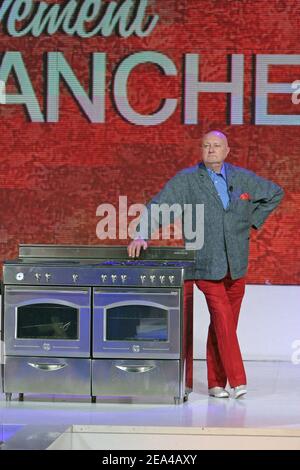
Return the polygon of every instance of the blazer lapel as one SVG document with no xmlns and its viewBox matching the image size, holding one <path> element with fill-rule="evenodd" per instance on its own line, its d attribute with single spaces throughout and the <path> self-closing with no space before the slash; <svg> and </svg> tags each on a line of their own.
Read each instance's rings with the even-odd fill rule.
<svg viewBox="0 0 300 470">
<path fill-rule="evenodd" d="M 196 174 L 200 187 L 203 188 L 203 187 L 207 188 L 209 192 L 218 202 L 221 206 L 223 209 L 223 205 L 222 202 L 212 181 L 203 163 L 200 163 L 199 166 L 198 171 Z"/>
<path fill-rule="evenodd" d="M 234 180 L 236 176 L 236 172 L 234 166 L 228 163 L 224 163 L 225 167 L 227 184 L 229 197 L 230 199 L 229 205 L 228 207 L 233 203 L 234 199 L 233 194 L 234 196 L 235 191 L 235 187 L 236 181 Z"/>
</svg>

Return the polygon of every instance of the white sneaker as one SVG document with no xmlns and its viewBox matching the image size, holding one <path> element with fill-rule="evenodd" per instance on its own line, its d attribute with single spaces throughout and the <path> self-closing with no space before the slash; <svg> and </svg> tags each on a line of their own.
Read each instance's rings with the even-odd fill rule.
<svg viewBox="0 0 300 470">
<path fill-rule="evenodd" d="M 247 392 L 246 385 L 240 385 L 233 388 L 233 392 L 234 398 L 238 398 L 246 394 L 247 394 Z"/>
<path fill-rule="evenodd" d="M 229 398 L 229 394 L 227 390 L 226 390 L 222 387 L 214 387 L 208 389 L 209 396 L 211 396 L 217 398 Z"/>
</svg>

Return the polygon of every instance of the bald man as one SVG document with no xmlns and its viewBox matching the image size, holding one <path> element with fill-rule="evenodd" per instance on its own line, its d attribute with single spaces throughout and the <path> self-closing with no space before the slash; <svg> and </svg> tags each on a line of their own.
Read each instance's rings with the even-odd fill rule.
<svg viewBox="0 0 300 470">
<path fill-rule="evenodd" d="M 207 364 L 208 392 L 210 396 L 218 398 L 228 398 L 230 394 L 226 388 L 227 382 L 231 388 L 234 399 L 247 394 L 245 372 L 236 331 L 240 309 L 245 289 L 245 278 L 248 266 L 249 241 L 251 228 L 257 229 L 261 227 L 271 212 L 277 207 L 283 196 L 283 190 L 276 184 L 257 175 L 251 171 L 224 162 L 230 151 L 226 137 L 222 132 L 214 130 L 204 135 L 202 142 L 202 162 L 193 167 L 185 169 L 176 174 L 152 200 L 148 205 L 148 209 L 142 216 L 137 238 L 128 245 L 128 253 L 130 257 L 139 257 L 141 249 L 146 249 L 151 235 L 158 227 L 161 221 L 149 217 L 151 206 L 157 204 L 179 205 L 184 213 L 185 207 L 190 204 L 194 208 L 200 204 L 204 206 L 204 243 L 201 249 L 197 249 L 195 268 L 191 278 L 205 296 L 211 318 L 207 342 Z"/>
</svg>

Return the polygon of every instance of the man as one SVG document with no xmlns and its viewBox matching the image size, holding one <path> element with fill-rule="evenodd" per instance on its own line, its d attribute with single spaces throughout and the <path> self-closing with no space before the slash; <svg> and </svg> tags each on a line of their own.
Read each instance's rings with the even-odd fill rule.
<svg viewBox="0 0 300 470">
<path fill-rule="evenodd" d="M 245 288 L 245 276 L 247 271 L 250 233 L 251 226 L 256 229 L 260 228 L 268 216 L 280 202 L 283 196 L 283 190 L 276 184 L 263 178 L 248 170 L 224 162 L 230 151 L 226 136 L 220 131 L 211 131 L 204 136 L 202 144 L 202 163 L 182 171 L 175 175 L 149 204 L 177 204 L 204 204 L 204 246 L 196 252 L 196 263 L 193 277 L 197 286 L 205 295 L 211 319 L 207 342 L 208 395 L 218 398 L 228 398 L 230 393 L 225 389 L 227 381 L 233 390 L 233 396 L 237 398 L 247 393 L 246 386 L 246 377 L 236 332 L 241 304 Z M 128 247 L 129 257 L 138 257 L 142 249 L 146 249 L 148 245 L 146 240 L 157 227 L 153 225 L 148 232 L 131 242 Z"/>
</svg>

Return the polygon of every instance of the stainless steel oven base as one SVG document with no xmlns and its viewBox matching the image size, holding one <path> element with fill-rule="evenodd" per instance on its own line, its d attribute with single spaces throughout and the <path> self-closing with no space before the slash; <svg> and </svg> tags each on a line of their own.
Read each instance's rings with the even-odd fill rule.
<svg viewBox="0 0 300 470">
<path fill-rule="evenodd" d="M 21 394 L 21 400 L 24 393 L 49 394 L 84 395 L 91 395 L 91 359 L 70 358 L 32 357 L 24 357 L 8 356 L 5 358 L 4 375 L 4 390 L 7 399 L 11 398 L 10 394 L 15 393 Z"/>
<path fill-rule="evenodd" d="M 4 390 L 6 401 L 10 401 L 13 393 L 18 394 L 19 401 L 23 401 L 25 393 L 60 395 L 90 395 L 92 403 L 96 403 L 96 397 L 134 398 L 140 397 L 153 399 L 157 402 L 170 400 L 177 404 L 187 401 L 190 390 L 183 386 L 184 382 L 182 366 L 182 361 L 176 360 L 95 359 L 38 357 L 10 356 L 5 358 L 4 377 Z"/>
<path fill-rule="evenodd" d="M 104 397 L 127 397 L 131 398 L 140 397 L 152 397 L 156 400 L 160 401 L 163 399 L 173 399 L 176 404 L 186 401 L 189 393 L 180 386 L 183 382 L 181 364 L 181 360 L 162 360 L 124 359 L 96 359 L 92 361 L 92 395 Z"/>
</svg>

